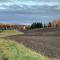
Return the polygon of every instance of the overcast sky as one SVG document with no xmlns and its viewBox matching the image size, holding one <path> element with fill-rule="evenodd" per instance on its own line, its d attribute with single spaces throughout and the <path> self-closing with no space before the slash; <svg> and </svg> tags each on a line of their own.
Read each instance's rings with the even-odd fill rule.
<svg viewBox="0 0 60 60">
<path fill-rule="evenodd" d="M 55 19 L 60 19 L 60 0 L 0 0 L 0 23 L 8 23 L 21 24 L 31 24 L 31 23 L 36 21 L 37 22 L 41 22 L 46 23 Z"/>
</svg>

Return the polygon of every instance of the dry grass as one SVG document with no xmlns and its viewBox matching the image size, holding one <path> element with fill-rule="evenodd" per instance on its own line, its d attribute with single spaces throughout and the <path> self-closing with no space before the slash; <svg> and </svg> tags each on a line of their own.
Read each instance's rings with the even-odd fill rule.
<svg viewBox="0 0 60 60">
<path fill-rule="evenodd" d="M 16 30 L 5 30 L 1 32 L 0 33 L 0 37 L 5 37 L 14 35 L 21 34 L 25 34 L 22 32 L 20 32 Z"/>
</svg>

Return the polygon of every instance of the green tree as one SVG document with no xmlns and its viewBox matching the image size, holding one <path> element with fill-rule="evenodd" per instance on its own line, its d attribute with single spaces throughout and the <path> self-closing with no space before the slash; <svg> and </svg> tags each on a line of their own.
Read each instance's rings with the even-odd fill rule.
<svg viewBox="0 0 60 60">
<path fill-rule="evenodd" d="M 34 22 L 36 23 L 32 23 L 31 28 L 31 29 L 38 28 L 43 28 L 43 24 L 40 22 Z"/>
</svg>

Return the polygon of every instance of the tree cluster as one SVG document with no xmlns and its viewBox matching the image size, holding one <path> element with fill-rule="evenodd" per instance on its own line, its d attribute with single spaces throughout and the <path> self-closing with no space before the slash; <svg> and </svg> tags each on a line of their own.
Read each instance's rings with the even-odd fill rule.
<svg viewBox="0 0 60 60">
<path fill-rule="evenodd" d="M 31 28 L 30 26 L 31 29 L 38 28 L 43 28 L 43 24 L 40 22 L 34 22 L 36 23 L 32 23 Z"/>
<path fill-rule="evenodd" d="M 14 26 L 16 25 L 5 24 L 0 24 L 0 30 L 9 30 L 17 28 Z"/>
</svg>

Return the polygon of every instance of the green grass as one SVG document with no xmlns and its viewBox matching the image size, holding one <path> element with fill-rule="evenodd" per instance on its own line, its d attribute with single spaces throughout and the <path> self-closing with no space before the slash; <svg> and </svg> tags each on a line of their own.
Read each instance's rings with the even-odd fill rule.
<svg viewBox="0 0 60 60">
<path fill-rule="evenodd" d="M 21 34 L 25 34 L 23 32 L 19 32 L 16 30 L 2 30 L 4 31 L 0 32 L 0 37 L 5 37 L 14 35 Z"/>
<path fill-rule="evenodd" d="M 32 51 L 21 44 L 18 43 L 13 41 L 8 40 L 0 39 L 0 60 L 48 60 L 48 58 L 41 55 L 33 51 Z"/>
<path fill-rule="evenodd" d="M 10 40 L 0 39 L 0 60 L 48 60 L 48 58 L 37 53 L 27 48 L 21 44 L 18 43 Z M 0 33 L 0 37 L 5 37 L 14 35 L 19 34 L 24 34 L 24 33 L 16 31 L 17 30 L 5 30 L 1 32 Z"/>
</svg>

